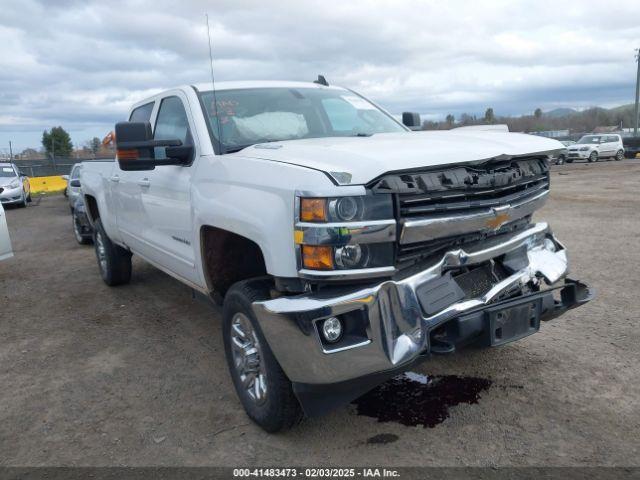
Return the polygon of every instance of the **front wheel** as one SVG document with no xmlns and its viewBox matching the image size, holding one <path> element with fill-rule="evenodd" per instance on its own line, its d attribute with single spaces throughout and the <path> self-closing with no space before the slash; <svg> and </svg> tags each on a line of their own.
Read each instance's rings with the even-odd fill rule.
<svg viewBox="0 0 640 480">
<path fill-rule="evenodd" d="M 101 223 L 100 219 L 96 219 L 94 227 L 94 242 L 96 255 L 101 276 L 104 282 L 110 286 L 115 286 L 128 283 L 131 277 L 131 253 L 111 241 L 107 235 Z"/>
<path fill-rule="evenodd" d="M 26 192 L 23 191 L 21 202 L 18 204 L 19 208 L 23 208 L 27 207 L 28 201 Z"/>
<path fill-rule="evenodd" d="M 624 159 L 624 152 L 623 150 L 619 150 L 616 154 L 615 159 L 616 161 L 620 161 Z"/>
<path fill-rule="evenodd" d="M 597 162 L 598 160 L 598 153 L 595 151 L 593 151 L 589 156 L 588 161 L 591 162 Z"/>
<path fill-rule="evenodd" d="M 236 392 L 248 416 L 257 424 L 267 432 L 276 432 L 289 429 L 302 419 L 302 410 L 293 392 L 292 385 L 271 351 L 269 346 L 262 333 L 252 308 L 252 302 L 269 299 L 269 283 L 258 281 L 240 281 L 231 287 L 225 297 L 223 308 L 223 338 L 227 363 Z"/>
</svg>

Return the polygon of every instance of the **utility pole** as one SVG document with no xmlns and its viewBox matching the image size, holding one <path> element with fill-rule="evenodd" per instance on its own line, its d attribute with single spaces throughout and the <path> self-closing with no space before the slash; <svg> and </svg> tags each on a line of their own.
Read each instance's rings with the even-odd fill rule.
<svg viewBox="0 0 640 480">
<path fill-rule="evenodd" d="M 52 133 L 51 138 L 52 157 L 52 161 L 54 172 L 56 171 L 55 154 L 55 145 L 53 135 Z M 53 130 L 52 128 L 52 132 L 53 134 Z"/>
<path fill-rule="evenodd" d="M 639 111 L 640 89 L 640 48 L 636 49 L 636 53 L 635 58 L 638 65 L 637 66 L 636 94 L 635 95 L 635 106 L 634 129 L 634 136 L 635 138 L 638 134 Z"/>
<path fill-rule="evenodd" d="M 12 143 L 10 140 L 9 142 L 10 158 L 10 162 L 13 162 L 12 145 Z"/>
</svg>

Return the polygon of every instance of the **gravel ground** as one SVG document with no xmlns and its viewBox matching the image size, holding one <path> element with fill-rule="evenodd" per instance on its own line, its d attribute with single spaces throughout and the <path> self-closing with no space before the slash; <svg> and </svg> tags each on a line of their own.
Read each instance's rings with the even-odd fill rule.
<svg viewBox="0 0 640 480">
<path fill-rule="evenodd" d="M 638 291 L 640 256 L 640 161 L 554 166 L 551 202 L 536 217 L 549 221 L 570 252 L 573 274 L 597 289 L 597 300 L 543 326 L 540 333 L 502 348 L 464 351 L 453 356 L 433 358 L 415 371 L 425 374 L 470 376 L 492 380 L 477 402 L 451 407 L 449 418 L 432 428 L 411 427 L 357 415 L 354 405 L 340 409 L 325 417 L 306 421 L 292 431 L 277 435 L 267 435 L 246 418 L 233 390 L 224 359 L 219 311 L 192 299 L 188 288 L 135 258 L 132 284 L 111 290 L 99 279 L 93 249 L 75 244 L 66 199 L 51 196 L 26 209 L 10 209 L 7 213 L 16 258 L 0 263 L 0 465 L 280 465 L 490 465 L 640 465 L 638 434 L 640 427 L 640 351 Z"/>
</svg>

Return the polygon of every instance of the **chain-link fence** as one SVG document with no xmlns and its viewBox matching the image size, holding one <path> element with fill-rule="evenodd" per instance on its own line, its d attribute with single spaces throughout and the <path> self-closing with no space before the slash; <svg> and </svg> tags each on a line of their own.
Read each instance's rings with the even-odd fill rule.
<svg viewBox="0 0 640 480">
<path fill-rule="evenodd" d="M 17 167 L 25 174 L 30 177 L 39 177 L 61 175 L 65 175 L 69 173 L 74 164 L 87 160 L 96 160 L 93 158 L 57 158 L 53 159 L 22 160 L 14 160 Z"/>
</svg>

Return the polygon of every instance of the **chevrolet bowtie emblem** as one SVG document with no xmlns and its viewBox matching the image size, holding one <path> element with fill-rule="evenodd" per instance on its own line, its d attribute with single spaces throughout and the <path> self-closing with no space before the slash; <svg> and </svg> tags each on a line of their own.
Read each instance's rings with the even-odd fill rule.
<svg viewBox="0 0 640 480">
<path fill-rule="evenodd" d="M 508 212 L 495 212 L 495 217 L 486 221 L 485 224 L 488 228 L 495 230 L 499 229 L 503 225 L 508 222 L 511 218 Z"/>
</svg>

